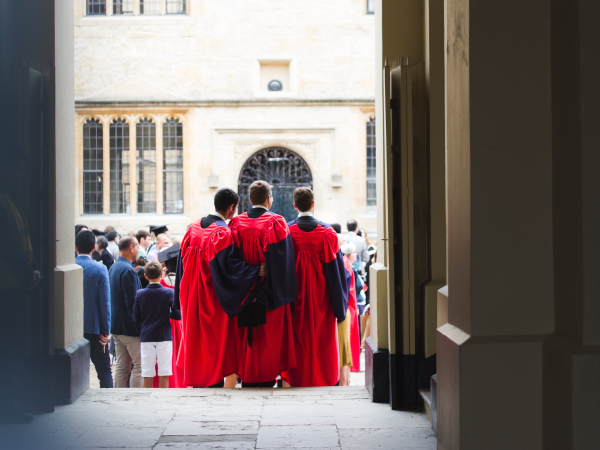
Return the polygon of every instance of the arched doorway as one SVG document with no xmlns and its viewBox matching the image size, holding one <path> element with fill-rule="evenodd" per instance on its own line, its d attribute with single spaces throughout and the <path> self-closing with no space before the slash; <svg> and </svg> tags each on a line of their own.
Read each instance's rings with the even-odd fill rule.
<svg viewBox="0 0 600 450">
<path fill-rule="evenodd" d="M 248 195 L 248 188 L 253 181 L 264 180 L 270 183 L 272 187 L 274 200 L 271 211 L 284 216 L 287 221 L 293 220 L 298 215 L 293 206 L 293 192 L 298 187 L 312 187 L 312 175 L 308 164 L 296 153 L 286 148 L 280 147 L 269 147 L 255 153 L 246 161 L 241 170 L 238 183 L 238 192 L 240 196 L 239 210 L 240 214 L 248 210 L 250 206 Z"/>
</svg>

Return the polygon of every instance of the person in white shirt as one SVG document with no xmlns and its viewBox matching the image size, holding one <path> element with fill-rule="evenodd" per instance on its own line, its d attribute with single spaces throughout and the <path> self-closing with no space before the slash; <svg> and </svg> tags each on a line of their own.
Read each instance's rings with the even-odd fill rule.
<svg viewBox="0 0 600 450">
<path fill-rule="evenodd" d="M 139 243 L 138 259 L 140 258 L 147 259 L 147 252 L 151 245 L 152 241 L 151 235 L 148 231 L 144 230 L 140 230 L 136 233 L 136 237 Z"/>
<path fill-rule="evenodd" d="M 359 261 L 366 264 L 369 259 L 367 248 L 368 248 L 366 241 L 363 237 L 357 235 L 356 232 L 358 225 L 356 220 L 349 220 L 347 223 L 348 232 L 346 236 L 346 241 L 352 243 L 356 248 L 359 257 Z"/>
<path fill-rule="evenodd" d="M 157 236 L 156 244 L 153 248 L 147 255 L 148 261 L 158 261 L 158 253 L 162 250 L 166 248 L 171 246 L 171 241 L 168 235 L 163 233 Z"/>
<path fill-rule="evenodd" d="M 116 261 L 119 257 L 119 249 L 118 247 L 119 237 L 118 233 L 114 230 L 110 230 L 105 236 L 108 241 L 108 248 L 107 246 L 108 251 L 112 254 L 114 260 Z"/>
</svg>

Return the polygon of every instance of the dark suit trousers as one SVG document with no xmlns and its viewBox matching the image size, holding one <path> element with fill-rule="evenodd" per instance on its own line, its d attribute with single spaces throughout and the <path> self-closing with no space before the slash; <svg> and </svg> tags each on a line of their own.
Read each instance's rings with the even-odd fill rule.
<svg viewBox="0 0 600 450">
<path fill-rule="evenodd" d="M 96 335 L 88 333 L 84 333 L 84 337 L 90 342 L 90 358 L 95 367 L 100 384 L 100 388 L 113 388 L 113 381 L 110 363 L 110 358 L 109 346 L 108 342 L 104 351 L 102 346 L 99 341 L 99 335 Z"/>
</svg>

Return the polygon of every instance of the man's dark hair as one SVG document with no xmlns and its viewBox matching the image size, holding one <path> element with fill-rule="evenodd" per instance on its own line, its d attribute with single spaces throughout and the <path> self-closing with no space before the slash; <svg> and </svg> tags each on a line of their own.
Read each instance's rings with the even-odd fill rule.
<svg viewBox="0 0 600 450">
<path fill-rule="evenodd" d="M 98 236 L 96 241 L 99 249 L 101 251 L 107 248 L 108 247 L 108 243 L 107 239 L 103 236 Z"/>
<path fill-rule="evenodd" d="M 227 211 L 230 206 L 234 205 L 234 206 L 238 205 L 239 201 L 239 197 L 237 193 L 233 190 L 229 188 L 221 188 L 216 192 L 214 199 L 214 204 L 216 211 L 222 213 Z"/>
<path fill-rule="evenodd" d="M 75 226 L 75 235 L 77 236 L 78 233 L 84 229 L 88 229 L 90 228 L 86 225 L 80 224 L 76 225 Z"/>
<path fill-rule="evenodd" d="M 334 230 L 337 234 L 341 234 L 341 225 L 337 223 L 332 223 L 334 224 L 330 224 L 330 225 Z"/>
<path fill-rule="evenodd" d="M 305 212 L 310 210 L 312 206 L 314 199 L 314 195 L 311 189 L 307 187 L 299 187 L 301 188 L 296 188 L 293 194 L 293 199 L 294 203 L 300 212 Z"/>
<path fill-rule="evenodd" d="M 251 184 L 248 190 L 250 202 L 254 205 L 261 205 L 265 204 L 268 198 L 272 193 L 270 185 L 266 181 L 258 180 Z"/>
<path fill-rule="evenodd" d="M 161 277 L 162 269 L 162 268 L 161 264 L 156 261 L 150 261 L 149 263 L 144 266 L 144 270 L 146 275 L 147 275 L 148 279 L 153 280 L 157 279 Z"/>
<path fill-rule="evenodd" d="M 349 232 L 353 232 L 357 229 L 358 225 L 356 220 L 352 219 L 347 222 L 347 228 Z"/>
<path fill-rule="evenodd" d="M 76 235 L 75 244 L 77 249 L 80 254 L 87 254 L 91 253 L 94 249 L 96 244 L 96 238 L 93 232 L 89 230 L 82 230 Z"/>
<path fill-rule="evenodd" d="M 128 249 L 132 244 L 137 243 L 137 239 L 135 237 L 129 236 L 125 236 L 119 241 L 118 245 L 119 251 L 124 251 Z"/>
<path fill-rule="evenodd" d="M 118 234 L 115 230 L 111 230 L 106 234 L 106 238 L 109 242 L 114 241 L 117 236 L 118 238 Z"/>
<path fill-rule="evenodd" d="M 145 230 L 139 230 L 135 235 L 135 236 L 139 243 L 140 241 L 141 243 L 141 239 L 146 239 L 150 237 L 151 236 L 149 232 Z"/>
</svg>

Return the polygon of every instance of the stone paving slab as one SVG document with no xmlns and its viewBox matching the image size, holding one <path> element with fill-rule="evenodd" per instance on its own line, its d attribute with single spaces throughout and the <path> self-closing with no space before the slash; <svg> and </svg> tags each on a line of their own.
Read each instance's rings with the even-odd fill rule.
<svg viewBox="0 0 600 450">
<path fill-rule="evenodd" d="M 389 405 L 372 404 L 365 387 L 346 387 L 277 389 L 120 389 L 88 391 L 72 405 L 56 407 L 56 413 L 38 415 L 31 425 L 0 425 L 0 448 L 10 450 L 59 450 L 122 449 L 135 450 L 202 449 L 266 449 L 299 448 L 362 450 L 374 448 L 435 449 L 436 442 L 424 413 L 390 410 Z"/>
<path fill-rule="evenodd" d="M 179 420 L 173 420 L 164 430 L 162 434 L 166 436 L 171 435 L 182 436 L 189 435 L 193 436 L 204 435 L 225 435 L 248 434 L 257 434 L 259 426 L 259 421 L 251 422 L 242 421 L 230 422 L 211 422 L 201 421 Z"/>
<path fill-rule="evenodd" d="M 360 429 L 339 430 L 340 441 L 342 450 L 357 450 L 374 449 L 397 450 L 401 449 L 420 450 L 435 450 L 437 447 L 437 440 L 433 435 L 431 429 L 422 428 L 418 429 L 403 428 L 397 429 Z"/>
<path fill-rule="evenodd" d="M 313 449 L 320 448 L 328 448 L 332 447 L 337 448 L 339 439 L 337 429 L 334 424 L 327 426 L 261 426 L 258 435 L 256 449 L 263 449 L 283 448 L 292 446 L 298 448 L 309 448 Z"/>
</svg>

